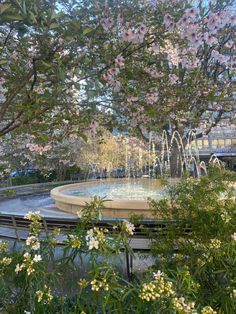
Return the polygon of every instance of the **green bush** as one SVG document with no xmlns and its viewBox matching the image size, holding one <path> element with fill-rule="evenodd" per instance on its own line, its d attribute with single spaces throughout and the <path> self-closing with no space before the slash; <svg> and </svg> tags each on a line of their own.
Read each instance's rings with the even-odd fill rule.
<svg viewBox="0 0 236 314">
<path fill-rule="evenodd" d="M 235 182 L 235 176 L 218 168 L 209 169 L 208 176 L 202 177 L 197 180 L 190 178 L 185 180 L 174 186 L 169 186 L 169 197 L 158 202 L 154 201 L 150 202 L 151 207 L 154 211 L 156 216 L 166 221 L 164 234 L 163 231 L 155 232 L 155 239 L 152 244 L 152 254 L 156 257 L 154 270 L 160 268 L 169 276 L 173 279 L 176 284 L 178 292 L 187 294 L 190 299 L 194 299 L 201 305 L 209 304 L 214 308 L 218 309 L 218 313 L 235 313 L 236 301 L 236 208 L 234 191 L 230 188 L 230 182 Z"/>
</svg>

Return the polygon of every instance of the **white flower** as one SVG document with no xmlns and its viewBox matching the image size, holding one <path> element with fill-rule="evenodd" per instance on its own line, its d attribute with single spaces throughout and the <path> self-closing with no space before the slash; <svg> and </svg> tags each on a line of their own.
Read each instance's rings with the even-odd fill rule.
<svg viewBox="0 0 236 314">
<path fill-rule="evenodd" d="M 42 260 L 42 259 L 41 255 L 38 255 L 36 254 L 33 259 L 33 261 L 37 263 L 38 262 Z"/>
<path fill-rule="evenodd" d="M 40 242 L 39 242 L 37 237 L 33 236 L 31 236 L 27 238 L 26 241 L 26 245 L 30 247 L 30 248 L 34 250 L 38 250 L 40 247 Z"/>
<path fill-rule="evenodd" d="M 124 220 L 123 223 L 124 227 L 125 225 L 125 230 L 129 235 L 133 235 L 134 233 L 135 228 L 133 224 L 128 221 Z"/>
<path fill-rule="evenodd" d="M 89 229 L 87 232 L 87 234 L 85 238 L 86 238 L 87 241 L 89 238 L 94 236 L 94 230 L 93 229 Z"/>
<path fill-rule="evenodd" d="M 35 272 L 35 269 L 31 266 L 30 265 L 27 269 L 27 274 L 30 275 L 34 272 Z"/>
<path fill-rule="evenodd" d="M 41 211 L 34 211 L 36 212 L 30 211 L 24 216 L 24 219 L 31 220 L 39 220 L 41 219 L 40 212 Z"/>
<path fill-rule="evenodd" d="M 98 249 L 99 245 L 99 241 L 95 238 L 90 238 L 89 243 L 88 241 L 89 250 L 92 250 L 93 248 Z"/>
<path fill-rule="evenodd" d="M 29 260 L 31 258 L 31 254 L 27 252 L 26 253 L 25 252 L 23 256 L 25 260 Z"/>
<path fill-rule="evenodd" d="M 236 232 L 234 232 L 231 236 L 231 237 L 235 242 L 236 240 Z"/>
<path fill-rule="evenodd" d="M 15 270 L 16 274 L 17 274 L 23 269 L 23 265 L 17 264 Z"/>
<path fill-rule="evenodd" d="M 153 276 L 155 280 L 156 279 L 160 277 L 164 276 L 164 273 L 159 270 L 157 272 L 153 272 Z"/>
<path fill-rule="evenodd" d="M 98 250 L 99 246 L 102 246 L 105 240 L 105 238 L 104 233 L 106 229 L 100 229 L 96 227 L 94 227 L 94 228 L 87 231 L 87 234 L 85 238 L 88 246 L 90 251 L 91 250 L 94 248 Z"/>
</svg>

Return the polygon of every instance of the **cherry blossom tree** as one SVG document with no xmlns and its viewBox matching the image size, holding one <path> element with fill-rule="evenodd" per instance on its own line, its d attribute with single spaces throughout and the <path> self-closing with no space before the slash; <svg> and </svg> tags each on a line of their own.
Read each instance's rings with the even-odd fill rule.
<svg viewBox="0 0 236 314">
<path fill-rule="evenodd" d="M 132 19 L 130 19 L 130 8 L 125 6 L 121 17 L 116 15 L 111 8 L 106 10 L 100 5 L 100 13 L 103 18 L 101 23 L 105 32 L 115 35 L 122 48 L 122 53 L 116 54 L 117 48 L 113 41 L 109 41 L 109 49 L 116 55 L 114 65 L 102 77 L 108 86 L 112 88 L 117 98 L 113 106 L 124 116 L 127 123 L 132 127 L 136 127 L 142 131 L 142 127 L 149 129 L 161 129 L 171 123 L 173 129 L 177 129 L 182 133 L 185 128 L 195 128 L 202 120 L 210 122 L 206 125 L 206 133 L 227 113 L 232 113 L 231 117 L 235 120 L 235 45 L 234 36 L 236 19 L 234 1 L 192 1 L 144 1 L 139 3 L 134 2 Z"/>
<path fill-rule="evenodd" d="M 0 7 L 1 20 L 0 31 L 1 45 L 0 52 L 1 90 L 0 105 L 0 136 L 18 129 L 43 136 L 46 130 L 52 132 L 65 124 L 67 134 L 75 132 L 82 135 L 89 129 L 95 132 L 98 125 L 102 125 L 111 129 L 116 125 L 143 135 L 151 130 L 158 131 L 170 125 L 184 134 L 186 129 L 197 127 L 202 120 L 208 121 L 206 133 L 229 111 L 233 117 L 235 91 L 235 44 L 234 40 L 235 24 L 235 5 L 233 0 L 199 1 L 157 1 L 153 0 L 139 1 L 132 0 L 118 1 L 73 1 L 25 0 L 21 1 L 5 0 Z"/>
</svg>

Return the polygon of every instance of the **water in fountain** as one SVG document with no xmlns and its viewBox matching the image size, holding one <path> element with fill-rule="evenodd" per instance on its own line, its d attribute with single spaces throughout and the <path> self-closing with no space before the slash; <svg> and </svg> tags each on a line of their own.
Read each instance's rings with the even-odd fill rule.
<svg viewBox="0 0 236 314">
<path fill-rule="evenodd" d="M 144 178 L 131 178 L 127 179 L 107 181 L 98 181 L 87 184 L 86 183 L 77 187 L 69 189 L 62 193 L 69 195 L 83 197 L 93 197 L 94 195 L 108 199 L 113 200 L 145 200 L 145 201 L 149 198 L 155 199 L 159 199 L 163 198 L 166 194 L 165 185 L 162 184 L 161 180 L 148 180 Z M 176 179 L 170 179 L 168 184 L 176 184 Z"/>
</svg>

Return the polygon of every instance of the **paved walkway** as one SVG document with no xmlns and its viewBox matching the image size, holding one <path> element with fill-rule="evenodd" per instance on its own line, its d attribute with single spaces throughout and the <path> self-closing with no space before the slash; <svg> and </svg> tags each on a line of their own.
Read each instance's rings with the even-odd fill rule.
<svg viewBox="0 0 236 314">
<path fill-rule="evenodd" d="M 0 200 L 2 199 L 11 197 L 12 198 L 20 196 L 32 195 L 34 194 L 45 193 L 50 192 L 50 190 L 57 186 L 75 183 L 80 182 L 78 181 L 61 181 L 59 182 L 53 182 L 39 183 L 26 185 L 12 186 L 4 187 L 0 187 Z"/>
<path fill-rule="evenodd" d="M 0 213 L 7 214 L 11 214 L 15 215 L 15 214 L 24 216 L 27 212 L 31 210 L 33 211 L 40 210 L 41 215 L 47 217 L 75 218 L 77 216 L 57 209 L 53 200 L 48 193 L 44 194 L 36 195 L 28 196 L 20 196 L 16 198 L 1 200 L 0 203 Z"/>
</svg>

